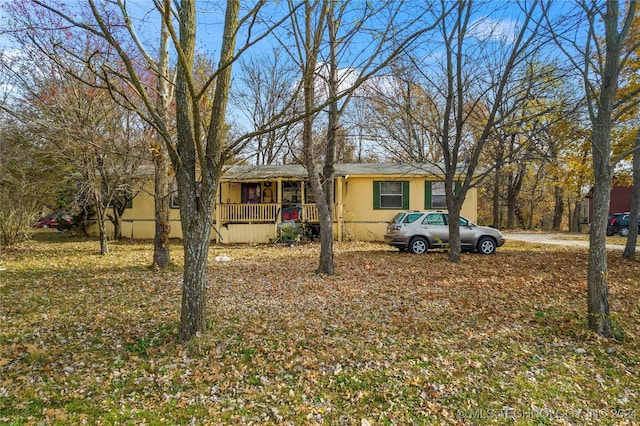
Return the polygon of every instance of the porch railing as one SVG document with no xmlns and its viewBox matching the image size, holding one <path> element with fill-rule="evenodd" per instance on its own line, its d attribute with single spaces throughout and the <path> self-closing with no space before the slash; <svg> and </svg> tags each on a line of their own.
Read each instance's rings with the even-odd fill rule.
<svg viewBox="0 0 640 426">
<path fill-rule="evenodd" d="M 282 207 L 279 203 L 257 204 L 222 203 L 217 205 L 219 211 L 219 218 L 222 223 L 274 223 L 282 220 Z M 318 211 L 315 204 L 304 204 L 300 206 L 300 214 L 299 219 L 304 222 L 319 222 Z"/>
<path fill-rule="evenodd" d="M 277 203 L 257 204 L 224 203 L 216 205 L 219 210 L 221 223 L 276 223 L 282 220 L 283 205 Z M 319 223 L 318 210 L 315 204 L 300 204 L 299 216 L 295 219 L 304 222 Z M 337 205 L 334 209 L 334 216 L 333 220 L 338 220 Z"/>
<path fill-rule="evenodd" d="M 280 219 L 278 217 L 280 210 L 280 205 L 276 203 L 272 203 L 268 204 L 218 204 L 220 219 L 223 223 L 273 223 Z"/>
<path fill-rule="evenodd" d="M 318 210 L 316 204 L 304 204 L 301 206 L 302 212 L 301 211 L 302 220 L 306 222 L 312 222 L 314 223 L 319 222 Z"/>
</svg>

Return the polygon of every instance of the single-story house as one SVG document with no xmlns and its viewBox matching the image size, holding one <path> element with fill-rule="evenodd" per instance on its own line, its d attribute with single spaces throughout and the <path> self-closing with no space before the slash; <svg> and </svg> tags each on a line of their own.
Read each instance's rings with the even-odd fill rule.
<svg viewBox="0 0 640 426">
<path fill-rule="evenodd" d="M 284 221 L 309 225 L 318 224 L 318 215 L 313 194 L 310 188 L 306 171 L 302 165 L 289 164 L 285 165 L 236 165 L 227 167 L 220 180 L 213 221 L 214 231 L 211 236 L 217 243 L 263 243 L 273 241 L 277 238 L 279 224 Z M 442 174 L 436 166 L 427 164 L 390 163 L 355 163 L 351 164 L 335 164 L 334 235 L 337 240 L 382 241 L 389 221 L 400 211 L 431 209 L 446 210 L 444 184 L 438 177 Z M 152 192 L 140 191 L 123 215 L 122 236 L 138 239 L 151 239 L 154 235 L 154 201 Z M 477 219 L 477 191 L 472 189 L 468 192 L 461 214 L 472 221 Z M 182 238 L 177 197 L 172 197 L 171 238 Z"/>
</svg>

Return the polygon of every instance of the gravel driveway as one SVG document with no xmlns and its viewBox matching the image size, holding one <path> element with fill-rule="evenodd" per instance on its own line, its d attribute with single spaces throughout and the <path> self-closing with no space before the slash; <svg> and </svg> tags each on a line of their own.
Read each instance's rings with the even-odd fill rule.
<svg viewBox="0 0 640 426">
<path fill-rule="evenodd" d="M 567 239 L 571 237 L 571 234 L 553 233 L 503 233 L 503 234 L 507 240 L 513 240 L 537 243 L 550 244 L 588 248 L 590 242 L 586 241 Z M 607 249 L 615 249 L 624 250 L 624 244 L 607 244 Z"/>
</svg>

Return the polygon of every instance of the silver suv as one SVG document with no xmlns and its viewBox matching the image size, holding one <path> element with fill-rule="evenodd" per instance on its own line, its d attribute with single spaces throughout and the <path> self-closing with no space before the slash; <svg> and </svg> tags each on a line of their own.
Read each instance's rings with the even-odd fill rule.
<svg viewBox="0 0 640 426">
<path fill-rule="evenodd" d="M 397 214 L 387 227 L 387 231 L 384 238 L 386 243 L 402 250 L 407 250 L 411 253 L 421 254 L 430 249 L 448 246 L 449 240 L 448 213 L 436 211 L 410 211 Z M 471 251 L 476 250 L 483 254 L 494 254 L 497 247 L 504 245 L 505 239 L 497 229 L 479 226 L 461 216 L 460 221 L 460 229 L 461 249 Z"/>
</svg>

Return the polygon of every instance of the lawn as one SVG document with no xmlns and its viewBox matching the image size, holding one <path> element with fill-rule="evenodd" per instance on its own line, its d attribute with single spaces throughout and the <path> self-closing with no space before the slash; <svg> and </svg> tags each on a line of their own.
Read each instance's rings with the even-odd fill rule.
<svg viewBox="0 0 640 426">
<path fill-rule="evenodd" d="M 619 340 L 605 340 L 585 330 L 587 249 L 509 242 L 494 255 L 463 254 L 461 263 L 450 264 L 442 251 L 416 257 L 373 243 L 335 243 L 336 276 L 315 276 L 319 246 L 216 246 L 211 248 L 208 302 L 208 332 L 183 346 L 175 341 L 181 294 L 181 247 L 173 246 L 174 267 L 164 272 L 151 271 L 152 247 L 149 242 L 111 243 L 111 255 L 100 257 L 96 240 L 73 239 L 54 232 L 41 232 L 21 248 L 0 253 L 1 324 L 0 329 L 0 424 L 325 424 L 348 425 L 425 424 L 639 424 L 640 413 L 640 262 L 622 261 L 619 251 L 609 253 L 610 300 Z M 218 254 L 232 258 L 227 262 L 215 262 Z"/>
</svg>

